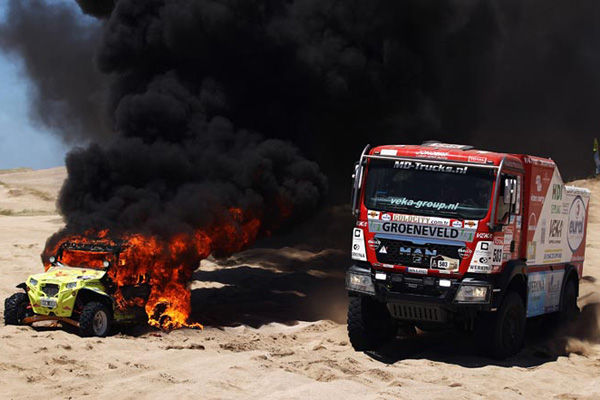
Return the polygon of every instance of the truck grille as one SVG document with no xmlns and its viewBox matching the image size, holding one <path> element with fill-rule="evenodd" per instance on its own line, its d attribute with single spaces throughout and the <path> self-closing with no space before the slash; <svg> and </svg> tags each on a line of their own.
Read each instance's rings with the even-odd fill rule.
<svg viewBox="0 0 600 400">
<path fill-rule="evenodd" d="M 427 306 L 405 303 L 390 303 L 388 306 L 389 311 L 394 318 L 405 320 L 435 322 L 446 322 L 447 314 L 445 310 L 435 306 Z"/>
<path fill-rule="evenodd" d="M 56 284 L 45 284 L 42 290 L 47 297 L 54 297 L 58 294 L 59 290 L 59 286 Z"/>
<path fill-rule="evenodd" d="M 377 238 L 380 242 L 379 247 L 375 250 L 378 261 L 382 263 L 415 267 L 430 268 L 431 262 L 431 257 L 438 256 L 444 256 L 460 260 L 459 249 L 465 246 L 457 245 L 447 245 L 428 243 L 421 245 L 417 245 L 410 241 L 405 241 L 381 238 Z M 380 251 L 385 247 L 385 252 Z"/>
</svg>

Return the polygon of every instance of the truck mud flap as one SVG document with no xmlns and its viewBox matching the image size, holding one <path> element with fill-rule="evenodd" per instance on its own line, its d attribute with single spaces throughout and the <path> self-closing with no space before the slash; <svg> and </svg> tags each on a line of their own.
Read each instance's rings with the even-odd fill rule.
<svg viewBox="0 0 600 400">
<path fill-rule="evenodd" d="M 388 303 L 387 307 L 392 317 L 402 320 L 419 321 L 442 323 L 448 322 L 448 312 L 444 309 L 440 307 L 410 303 Z"/>
</svg>

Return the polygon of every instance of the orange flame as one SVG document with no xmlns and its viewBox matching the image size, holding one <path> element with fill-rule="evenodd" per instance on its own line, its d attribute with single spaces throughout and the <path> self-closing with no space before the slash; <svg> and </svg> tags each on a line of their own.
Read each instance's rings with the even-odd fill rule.
<svg viewBox="0 0 600 400">
<path fill-rule="evenodd" d="M 119 256 L 83 251 L 63 251 L 60 261 L 65 265 L 89 268 L 102 268 L 103 261 L 108 260 L 112 263 L 108 273 L 117 307 L 122 310 L 132 307 L 143 307 L 148 317 L 149 325 L 168 331 L 183 327 L 202 328 L 201 324 L 188 322 L 191 309 L 191 295 L 189 287 L 193 272 L 202 260 L 212 253 L 231 254 L 248 247 L 258 236 L 262 222 L 257 218 L 249 218 L 238 208 L 230 208 L 229 218 L 203 230 L 175 235 L 168 240 L 162 240 L 155 236 L 140 234 L 131 234 L 115 235 L 107 230 L 95 231 L 88 231 L 81 235 L 69 235 L 46 247 L 42 256 L 47 270 L 50 266 L 49 257 L 56 254 L 61 245 L 66 242 L 85 243 L 96 240 L 108 244 L 123 243 L 123 249 Z M 124 288 L 148 284 L 150 292 L 147 298 L 126 296 Z"/>
</svg>

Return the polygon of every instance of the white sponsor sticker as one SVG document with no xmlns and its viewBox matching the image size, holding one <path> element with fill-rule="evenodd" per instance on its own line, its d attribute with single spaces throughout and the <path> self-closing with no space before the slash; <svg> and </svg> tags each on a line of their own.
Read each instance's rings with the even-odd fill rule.
<svg viewBox="0 0 600 400">
<path fill-rule="evenodd" d="M 373 221 L 369 221 L 369 228 L 370 232 L 381 233 L 386 233 L 410 236 L 429 237 L 452 240 L 470 242 L 474 239 L 475 231 L 457 228 L 437 226 L 418 225 L 414 224 L 390 222 L 386 221 Z"/>
<path fill-rule="evenodd" d="M 569 210 L 568 219 L 567 241 L 570 249 L 574 252 L 578 250 L 583 240 L 585 229 L 585 217 L 586 213 L 585 204 L 581 196 L 576 196 L 572 203 Z"/>
<path fill-rule="evenodd" d="M 427 275 L 428 271 L 427 269 L 420 268 L 408 267 L 407 270 L 407 272 L 411 273 Z"/>
<path fill-rule="evenodd" d="M 397 154 L 397 150 L 391 149 L 382 149 L 380 153 L 380 155 L 385 156 L 396 156 Z"/>
<path fill-rule="evenodd" d="M 445 226 L 450 226 L 450 219 L 412 215 L 400 214 L 393 214 L 393 221 L 430 225 Z"/>
<path fill-rule="evenodd" d="M 363 230 L 358 228 L 354 228 L 353 233 L 352 251 L 351 252 L 352 259 L 362 261 L 367 261 Z"/>
</svg>

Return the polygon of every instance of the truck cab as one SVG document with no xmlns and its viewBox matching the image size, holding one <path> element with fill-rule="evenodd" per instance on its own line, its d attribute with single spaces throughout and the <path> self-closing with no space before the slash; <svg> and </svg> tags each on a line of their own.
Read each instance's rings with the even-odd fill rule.
<svg viewBox="0 0 600 400">
<path fill-rule="evenodd" d="M 571 317 L 576 313 L 579 282 L 583 269 L 589 190 L 565 186 L 553 160 L 527 155 L 499 153 L 474 149 L 470 146 L 427 141 L 421 145 L 390 145 L 365 148 L 355 168 L 351 210 L 356 218 L 351 251 L 353 262 L 347 273 L 346 286 L 349 293 L 348 328 L 350 339 L 356 350 L 374 350 L 396 334 L 399 328 L 437 329 L 442 326 L 457 325 L 475 334 L 481 349 L 498 359 L 517 353 L 523 342 L 526 318 L 555 313 Z"/>
</svg>

